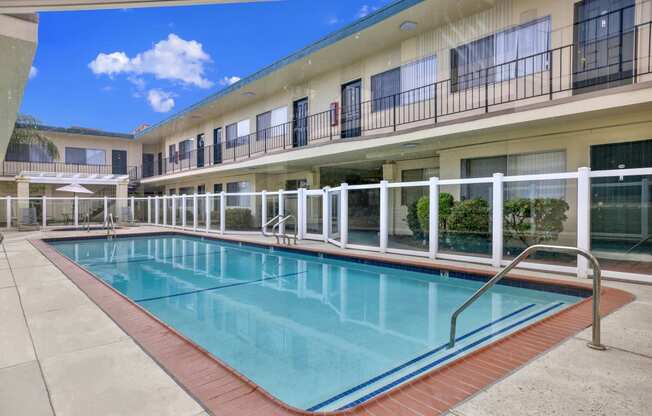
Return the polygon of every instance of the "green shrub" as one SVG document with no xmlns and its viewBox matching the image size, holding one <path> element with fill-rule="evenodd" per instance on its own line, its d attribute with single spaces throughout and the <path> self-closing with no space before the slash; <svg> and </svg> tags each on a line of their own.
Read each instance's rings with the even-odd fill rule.
<svg viewBox="0 0 652 416">
<path fill-rule="evenodd" d="M 451 210 L 455 203 L 452 195 L 448 193 L 439 193 L 439 226 L 442 231 L 446 229 L 448 220 Z M 423 233 L 427 234 L 429 230 L 429 197 L 425 196 L 417 200 L 417 214 L 421 230 Z"/>
<path fill-rule="evenodd" d="M 489 228 L 490 208 L 488 202 L 483 199 L 476 198 L 458 202 L 453 206 L 447 220 L 447 230 L 458 232 L 483 233 L 489 233 Z"/>
<path fill-rule="evenodd" d="M 566 212 L 569 208 L 568 203 L 562 199 L 548 198 L 538 198 L 534 199 L 520 198 L 513 198 L 505 202 L 503 211 L 504 219 L 504 228 L 505 238 L 517 239 L 527 246 L 538 244 L 548 241 L 553 241 L 557 239 L 559 234 L 563 229 L 563 224 L 567 217 Z"/>
<path fill-rule="evenodd" d="M 229 208 L 225 210 L 225 217 L 226 225 L 228 229 L 235 230 L 250 230 L 253 226 L 253 218 L 250 209 L 246 208 Z"/>
<path fill-rule="evenodd" d="M 418 240 L 426 238 L 423 231 L 422 231 L 418 215 L 418 202 L 420 201 L 416 201 L 408 206 L 408 211 L 406 219 L 409 228 L 413 234 L 414 238 Z"/>
</svg>

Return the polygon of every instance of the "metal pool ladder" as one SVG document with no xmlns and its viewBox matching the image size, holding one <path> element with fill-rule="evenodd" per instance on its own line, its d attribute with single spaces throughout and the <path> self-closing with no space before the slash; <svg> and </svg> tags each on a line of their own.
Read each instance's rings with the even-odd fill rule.
<svg viewBox="0 0 652 416">
<path fill-rule="evenodd" d="M 112 213 L 109 213 L 105 225 L 107 232 L 107 239 L 111 239 L 115 237 L 116 236 L 115 225 L 115 224 Z"/>
<path fill-rule="evenodd" d="M 297 243 L 297 233 L 296 226 L 294 234 L 280 233 L 274 231 L 279 229 L 281 224 L 283 224 L 295 216 L 291 215 L 285 216 L 278 215 L 273 218 L 263 225 L 262 231 L 263 235 L 268 236 L 275 236 L 277 244 L 280 244 L 280 239 L 282 238 L 284 243 L 289 245 L 293 239 L 295 246 Z M 273 223 L 274 223 L 271 234 L 266 232 L 266 227 Z"/>
<path fill-rule="evenodd" d="M 448 348 L 452 348 L 455 344 L 457 319 L 460 314 L 499 281 L 506 276 L 508 272 L 515 268 L 521 262 L 527 258 L 532 254 L 539 251 L 564 253 L 577 255 L 581 255 L 591 262 L 593 267 L 593 292 L 592 325 L 592 341 L 587 344 L 588 347 L 598 350 L 606 350 L 605 346 L 601 344 L 600 313 L 601 281 L 601 269 L 597 260 L 589 251 L 575 247 L 546 245 L 532 245 L 526 249 L 506 266 L 506 267 L 495 275 L 470 297 L 459 307 L 454 312 L 451 317 L 450 336 Z"/>
</svg>

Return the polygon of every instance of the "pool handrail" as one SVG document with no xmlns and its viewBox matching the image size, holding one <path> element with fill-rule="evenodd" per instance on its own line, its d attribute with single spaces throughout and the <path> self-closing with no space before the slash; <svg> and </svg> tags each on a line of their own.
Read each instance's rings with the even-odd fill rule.
<svg viewBox="0 0 652 416">
<path fill-rule="evenodd" d="M 295 217 L 292 214 L 287 216 L 282 216 L 274 225 L 272 229 L 272 233 L 276 238 L 277 244 L 280 244 L 280 237 L 283 237 L 284 244 L 287 240 L 287 244 L 290 244 L 292 237 L 294 240 L 294 244 L 297 245 L 297 231 L 295 226 L 295 231 L 294 235 L 289 235 L 285 233 L 280 234 L 280 225 L 285 223 L 290 219 Z M 279 233 L 275 233 L 274 230 L 278 228 L 279 229 Z"/>
<path fill-rule="evenodd" d="M 606 350 L 605 346 L 601 344 L 600 313 L 601 279 L 601 269 L 598 261 L 589 251 L 575 247 L 567 246 L 543 245 L 531 245 L 515 258 L 503 269 L 496 274 L 490 279 L 461 305 L 454 312 L 451 316 L 450 337 L 447 348 L 452 348 L 455 344 L 457 319 L 462 312 L 504 277 L 521 262 L 537 251 L 558 252 L 579 255 L 584 257 L 593 265 L 593 277 L 592 340 L 586 345 L 591 348 L 598 350 Z"/>
<path fill-rule="evenodd" d="M 273 223 L 283 218 L 283 216 L 279 214 L 280 215 L 277 215 L 265 223 L 262 227 L 262 234 L 265 236 L 273 236 L 268 233 L 267 232 L 267 227 Z"/>
</svg>

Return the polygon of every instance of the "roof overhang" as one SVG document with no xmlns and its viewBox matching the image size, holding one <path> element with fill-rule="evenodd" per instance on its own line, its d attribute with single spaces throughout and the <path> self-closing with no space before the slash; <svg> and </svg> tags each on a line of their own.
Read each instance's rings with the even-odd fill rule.
<svg viewBox="0 0 652 416">
<path fill-rule="evenodd" d="M 42 172 L 34 171 L 22 171 L 15 179 L 22 180 L 32 183 L 43 184 L 62 184 L 62 185 L 74 183 L 82 185 L 118 185 L 128 183 L 129 175 L 97 174 L 73 173 Z"/>
<path fill-rule="evenodd" d="M 41 11 L 87 10 L 96 9 L 117 9 L 151 7 L 184 6 L 190 5 L 203 4 L 236 3 L 269 1 L 271 0 L 0 0 L 0 13 L 14 14 L 19 13 L 33 13 Z"/>
</svg>

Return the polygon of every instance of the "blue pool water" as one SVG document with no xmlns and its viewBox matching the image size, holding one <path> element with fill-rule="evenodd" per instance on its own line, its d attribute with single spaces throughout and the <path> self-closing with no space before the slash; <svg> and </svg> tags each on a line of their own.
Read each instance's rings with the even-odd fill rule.
<svg viewBox="0 0 652 416">
<path fill-rule="evenodd" d="M 576 302 L 582 298 L 576 296 L 504 285 L 494 287 L 461 315 L 458 325 L 458 341 L 453 349 L 446 348 L 451 312 L 483 284 L 475 280 L 306 254 L 179 235 L 162 235 L 147 237 L 62 241 L 51 242 L 55 248 L 287 404 L 304 409 L 327 410 L 350 407 Z"/>
</svg>

